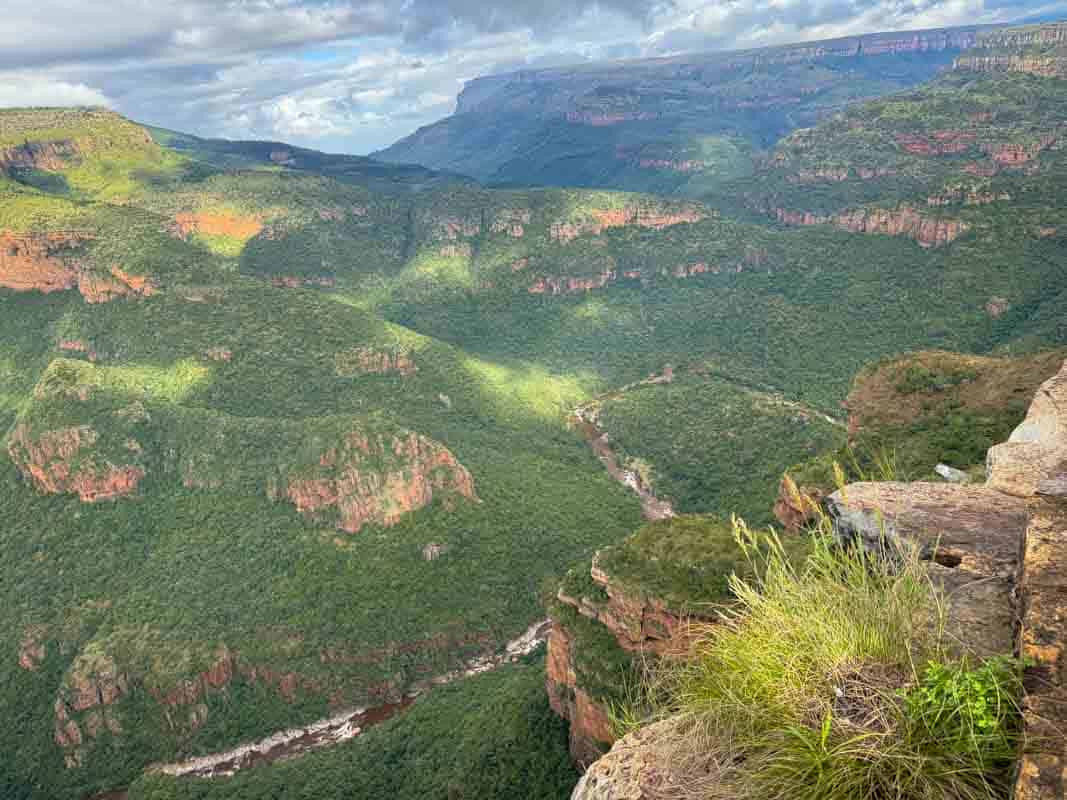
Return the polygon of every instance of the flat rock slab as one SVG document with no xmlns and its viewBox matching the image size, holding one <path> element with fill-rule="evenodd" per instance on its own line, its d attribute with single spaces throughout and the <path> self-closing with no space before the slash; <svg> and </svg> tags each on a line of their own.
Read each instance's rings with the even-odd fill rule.
<svg viewBox="0 0 1067 800">
<path fill-rule="evenodd" d="M 964 650 L 972 650 L 982 655 L 1010 653 L 1014 650 L 1016 612 L 1014 586 L 1029 515 L 1027 501 L 985 487 L 922 483 L 857 483 L 830 496 L 828 506 L 841 538 L 860 538 L 871 550 L 883 546 L 883 539 L 915 542 L 931 560 L 931 576 L 940 584 L 948 600 L 947 631 Z"/>
</svg>

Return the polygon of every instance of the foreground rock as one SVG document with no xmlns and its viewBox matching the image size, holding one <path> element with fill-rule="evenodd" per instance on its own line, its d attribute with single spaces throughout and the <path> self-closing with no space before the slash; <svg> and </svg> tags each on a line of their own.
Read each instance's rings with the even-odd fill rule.
<svg viewBox="0 0 1067 800">
<path fill-rule="evenodd" d="M 886 546 L 886 542 L 901 539 L 918 544 L 929 561 L 931 577 L 941 586 L 949 603 L 947 613 L 947 633 L 963 647 L 988 655 L 1012 652 L 1016 614 L 1014 593 L 1020 545 L 1029 517 L 1026 502 L 988 488 L 927 483 L 862 483 L 849 486 L 829 497 L 828 506 L 840 536 L 861 539 L 872 551 Z"/>
<path fill-rule="evenodd" d="M 931 577 L 943 587 L 948 601 L 948 631 L 960 649 L 983 655 L 1014 652 L 1028 659 L 1023 710 L 1026 737 L 1014 793 L 1015 800 L 1065 800 L 1067 793 L 1067 501 L 1057 489 L 1067 483 L 1067 364 L 1040 388 L 1024 423 L 1014 432 L 1008 442 L 990 449 L 987 482 L 984 486 L 923 483 L 861 483 L 845 487 L 826 500 L 839 535 L 883 553 L 905 545 L 917 546 L 929 560 Z M 590 768 L 571 800 L 658 800 L 678 796 L 670 790 L 698 775 L 705 780 L 715 767 L 678 759 L 679 721 L 668 721 L 641 730 L 616 744 L 611 753 Z"/>
</svg>

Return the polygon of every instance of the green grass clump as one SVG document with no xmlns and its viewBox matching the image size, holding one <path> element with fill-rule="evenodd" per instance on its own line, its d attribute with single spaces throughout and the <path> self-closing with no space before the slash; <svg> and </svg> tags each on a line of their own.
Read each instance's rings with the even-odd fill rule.
<svg viewBox="0 0 1067 800">
<path fill-rule="evenodd" d="M 973 667 L 966 661 L 952 661 L 941 643 L 942 599 L 929 580 L 917 553 L 900 550 L 892 560 L 833 545 L 826 522 L 803 566 L 794 566 L 775 537 L 752 533 L 742 521 L 735 522 L 739 544 L 759 562 L 753 578 L 731 580 L 738 606 L 697 640 L 690 657 L 678 663 L 663 662 L 654 693 L 669 712 L 692 715 L 710 732 L 715 752 L 706 753 L 705 766 L 712 765 L 715 781 L 697 775 L 683 796 L 709 798 L 759 798 L 763 800 L 936 800 L 991 800 L 1005 797 L 1019 740 L 1019 668 L 1013 660 L 999 657 Z"/>
</svg>

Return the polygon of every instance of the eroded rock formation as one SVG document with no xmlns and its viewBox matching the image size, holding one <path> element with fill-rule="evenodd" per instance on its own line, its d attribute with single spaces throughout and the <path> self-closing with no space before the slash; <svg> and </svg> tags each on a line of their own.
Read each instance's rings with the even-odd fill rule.
<svg viewBox="0 0 1067 800">
<path fill-rule="evenodd" d="M 77 288 L 88 303 L 106 302 L 120 296 L 132 295 L 147 296 L 157 292 L 157 286 L 148 277 L 131 275 L 115 264 L 106 272 L 91 269 L 81 256 L 82 247 L 94 237 L 86 232 L 59 232 L 24 234 L 0 230 L 0 287 L 21 291 L 37 291 L 47 293 Z"/>
<path fill-rule="evenodd" d="M 384 375 L 396 373 L 406 377 L 415 374 L 418 369 L 410 354 L 402 349 L 388 352 L 365 346 L 355 348 L 339 353 L 335 356 L 335 373 L 341 377 L 353 377 L 364 374 Z"/>
<path fill-rule="evenodd" d="M 698 222 L 708 217 L 707 212 L 695 206 L 684 207 L 671 210 L 640 205 L 631 207 L 612 209 L 595 209 L 589 212 L 590 219 L 578 222 L 554 222 L 550 228 L 550 238 L 561 243 L 567 243 L 583 235 L 598 235 L 609 229 L 630 226 L 649 228 L 658 230 L 680 224 Z"/>
<path fill-rule="evenodd" d="M 641 660 L 675 656 L 686 651 L 690 644 L 689 623 L 718 619 L 709 606 L 684 607 L 612 577 L 605 568 L 603 554 L 599 552 L 593 560 L 589 575 L 602 596 L 571 595 L 565 585 L 557 594 L 557 601 L 591 622 L 603 628 L 621 651 Z M 546 687 L 552 709 L 570 723 L 570 748 L 572 756 L 579 765 L 588 766 L 615 741 L 615 731 L 609 707 L 583 684 L 582 671 L 577 667 L 583 643 L 558 616 L 554 614 L 549 638 L 546 666 Z"/>
<path fill-rule="evenodd" d="M 442 444 L 415 433 L 400 434 L 392 437 L 370 436 L 354 431 L 323 453 L 314 474 L 303 477 L 298 474 L 289 476 L 283 494 L 307 518 L 318 521 L 334 520 L 337 528 L 349 533 L 358 533 L 368 522 L 389 527 L 398 523 L 404 515 L 426 506 L 433 500 L 435 491 L 454 492 L 473 501 L 477 499 L 471 475 Z"/>
<path fill-rule="evenodd" d="M 84 502 L 91 503 L 114 499 L 133 493 L 146 474 L 143 466 L 136 464 L 114 464 L 98 455 L 95 449 L 99 436 L 93 428 L 86 426 L 64 428 L 35 434 L 25 424 L 19 424 L 8 439 L 8 454 L 23 476 L 40 491 L 47 494 L 75 494 Z"/>
<path fill-rule="evenodd" d="M 922 247 L 937 247 L 953 242 L 968 230 L 969 226 L 963 221 L 928 216 L 908 205 L 895 210 L 871 208 L 863 208 L 826 215 L 802 211 L 794 211 L 778 208 L 774 212 L 779 222 L 791 226 L 808 226 L 829 224 L 852 233 L 879 234 L 893 236 L 905 236 L 914 240 Z"/>
</svg>

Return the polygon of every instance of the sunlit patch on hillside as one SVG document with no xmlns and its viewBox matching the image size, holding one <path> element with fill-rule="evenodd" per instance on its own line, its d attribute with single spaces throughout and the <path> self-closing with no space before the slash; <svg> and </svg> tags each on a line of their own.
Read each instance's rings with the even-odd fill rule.
<svg viewBox="0 0 1067 800">
<path fill-rule="evenodd" d="M 589 398 L 595 378 L 590 372 L 564 376 L 553 374 L 536 365 L 510 366 L 474 358 L 466 358 L 462 365 L 478 383 L 478 387 L 490 403 L 501 413 L 510 417 L 535 416 L 545 420 L 560 420 L 578 405 Z"/>
<path fill-rule="evenodd" d="M 68 395 L 84 390 L 100 389 L 133 398 L 156 401 L 181 402 L 190 396 L 194 391 L 208 385 L 212 370 L 195 359 L 182 359 L 169 366 L 161 366 L 150 364 L 133 364 L 99 367 L 91 363 L 61 358 L 53 361 L 42 376 L 35 393 L 38 397 L 59 394 Z"/>
</svg>

